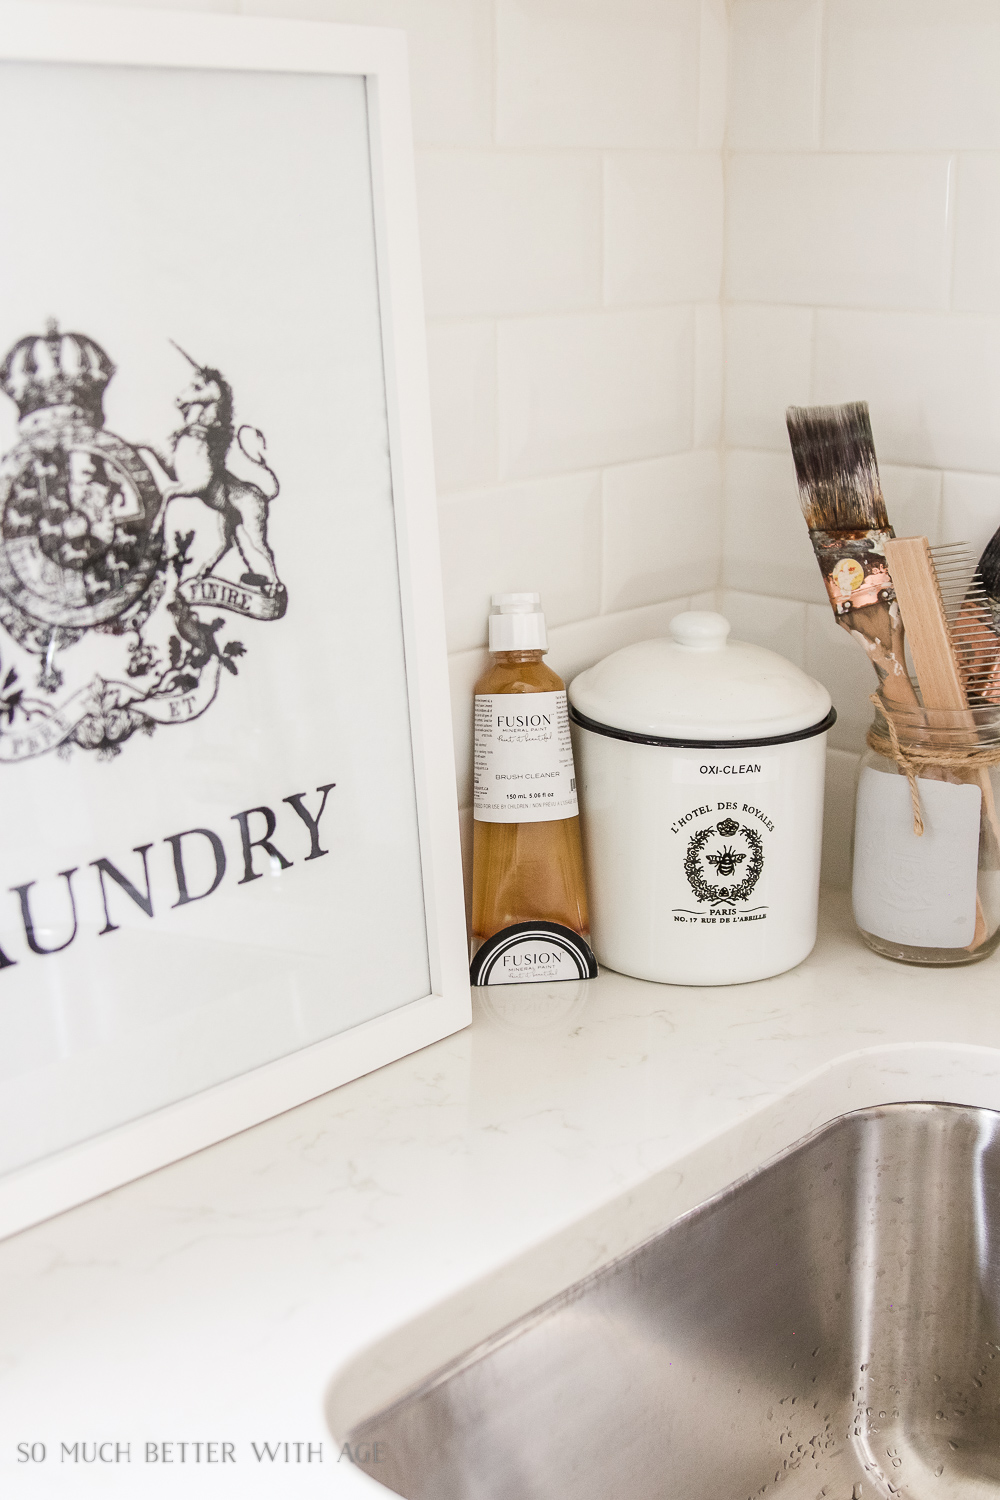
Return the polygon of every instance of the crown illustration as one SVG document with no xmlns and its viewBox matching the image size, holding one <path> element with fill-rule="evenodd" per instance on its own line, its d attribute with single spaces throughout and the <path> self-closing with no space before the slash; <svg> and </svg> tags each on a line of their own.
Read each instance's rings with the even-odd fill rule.
<svg viewBox="0 0 1000 1500">
<path fill-rule="evenodd" d="M 41 409 L 59 406 L 72 406 L 80 409 L 93 426 L 100 427 L 104 421 L 102 401 L 104 390 L 115 371 L 115 366 L 100 345 L 86 335 L 71 332 L 61 333 L 56 322 L 50 319 L 43 335 L 33 334 L 22 338 L 11 348 L 0 367 L 0 388 L 16 403 L 21 419 Z"/>
</svg>

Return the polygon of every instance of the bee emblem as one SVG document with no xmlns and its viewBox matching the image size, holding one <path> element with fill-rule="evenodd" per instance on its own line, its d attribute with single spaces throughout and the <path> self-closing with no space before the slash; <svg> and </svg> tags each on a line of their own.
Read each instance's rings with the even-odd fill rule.
<svg viewBox="0 0 1000 1500">
<path fill-rule="evenodd" d="M 709 863 L 714 866 L 719 876 L 730 877 L 736 873 L 737 866 L 746 860 L 746 853 L 738 853 L 730 846 L 724 846 L 721 851 L 707 854 L 706 858 Z"/>
<path fill-rule="evenodd" d="M 739 824 L 733 817 L 726 817 L 717 823 L 708 825 L 693 833 L 688 844 L 684 861 L 684 873 L 698 901 L 731 909 L 739 903 L 748 900 L 759 880 L 764 864 L 764 852 L 761 836 L 754 827 Z"/>
</svg>

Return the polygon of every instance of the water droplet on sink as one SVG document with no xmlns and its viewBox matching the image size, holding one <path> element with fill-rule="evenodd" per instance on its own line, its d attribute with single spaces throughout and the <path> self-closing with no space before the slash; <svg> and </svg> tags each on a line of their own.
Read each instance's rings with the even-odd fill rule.
<svg viewBox="0 0 1000 1500">
<path fill-rule="evenodd" d="M 942 1475 L 944 1466 L 942 1464 L 937 1467 L 934 1471 L 935 1477 L 939 1477 Z"/>
</svg>

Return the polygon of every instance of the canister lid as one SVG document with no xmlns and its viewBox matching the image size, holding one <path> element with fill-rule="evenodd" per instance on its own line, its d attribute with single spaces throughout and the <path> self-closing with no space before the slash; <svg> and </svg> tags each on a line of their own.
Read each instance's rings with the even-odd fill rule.
<svg viewBox="0 0 1000 1500">
<path fill-rule="evenodd" d="M 577 722 L 590 721 L 592 727 L 621 731 L 627 737 L 685 743 L 744 742 L 797 737 L 803 732 L 832 724 L 830 693 L 817 681 L 774 651 L 729 638 L 730 624 L 720 613 L 692 611 L 679 614 L 671 623 L 669 638 L 659 638 L 624 647 L 577 676 L 569 687 L 569 699 Z"/>
</svg>

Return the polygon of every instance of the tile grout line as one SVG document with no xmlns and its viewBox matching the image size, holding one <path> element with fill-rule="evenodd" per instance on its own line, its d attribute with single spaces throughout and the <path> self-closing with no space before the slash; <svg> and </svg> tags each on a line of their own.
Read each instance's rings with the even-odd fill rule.
<svg viewBox="0 0 1000 1500">
<path fill-rule="evenodd" d="M 827 38 L 828 16 L 825 0 L 818 0 L 818 11 L 814 52 L 814 63 L 815 69 L 813 135 L 816 151 L 824 151 L 824 123 L 826 99 L 825 74 L 825 64 L 827 49 Z"/>
</svg>

